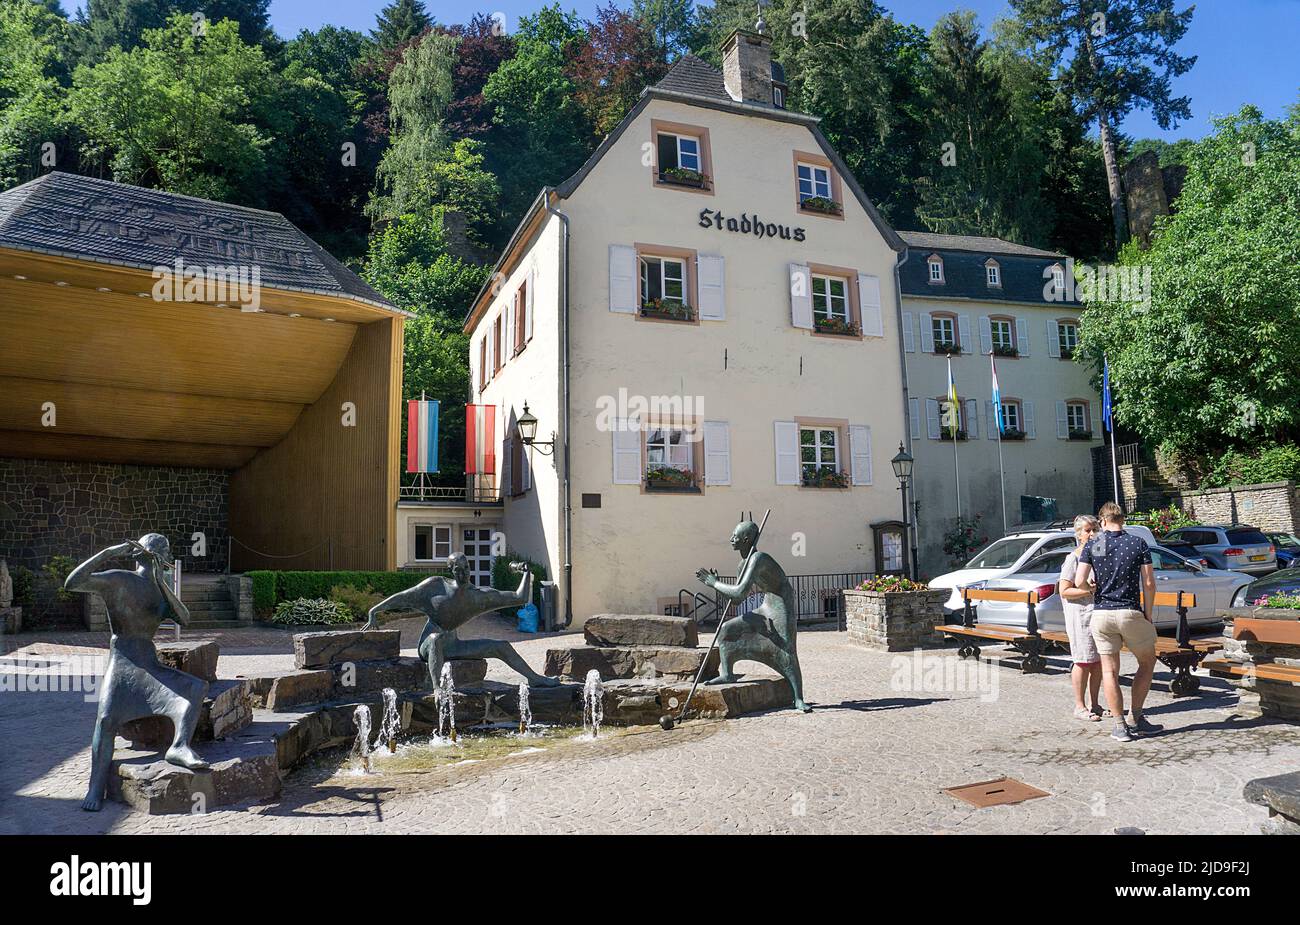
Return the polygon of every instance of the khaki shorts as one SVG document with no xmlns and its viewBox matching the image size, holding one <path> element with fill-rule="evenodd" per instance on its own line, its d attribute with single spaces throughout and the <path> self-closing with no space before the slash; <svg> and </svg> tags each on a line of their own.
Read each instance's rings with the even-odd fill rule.
<svg viewBox="0 0 1300 925">
<path fill-rule="evenodd" d="M 1156 629 L 1140 610 L 1102 610 L 1094 609 L 1091 615 L 1091 630 L 1099 655 L 1117 655 L 1125 645 L 1136 656 L 1154 654 L 1157 635 Z"/>
</svg>

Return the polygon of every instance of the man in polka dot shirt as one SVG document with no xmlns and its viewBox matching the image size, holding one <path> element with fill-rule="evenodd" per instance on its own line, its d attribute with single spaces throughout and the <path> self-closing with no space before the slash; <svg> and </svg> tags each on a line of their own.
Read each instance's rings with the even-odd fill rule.
<svg viewBox="0 0 1300 925">
<path fill-rule="evenodd" d="M 1096 584 L 1091 629 L 1102 662 L 1103 686 L 1111 714 L 1117 721 L 1112 736 L 1120 742 L 1132 741 L 1134 734 L 1159 732 L 1162 727 L 1147 721 L 1143 715 L 1143 706 L 1152 681 L 1156 659 L 1156 631 L 1150 615 L 1156 588 L 1150 548 L 1142 538 L 1124 531 L 1125 514 L 1118 504 L 1108 501 L 1099 512 L 1103 531 L 1081 552 L 1074 585 L 1084 588 L 1095 572 Z M 1121 649 L 1125 645 L 1137 659 L 1138 667 L 1132 682 L 1132 725 L 1126 723 L 1122 692 L 1119 683 Z"/>
</svg>

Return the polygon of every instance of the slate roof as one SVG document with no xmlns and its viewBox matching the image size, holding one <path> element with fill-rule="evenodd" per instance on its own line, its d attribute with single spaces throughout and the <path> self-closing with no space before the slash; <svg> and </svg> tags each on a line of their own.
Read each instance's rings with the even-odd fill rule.
<svg viewBox="0 0 1300 925">
<path fill-rule="evenodd" d="M 1043 271 L 1056 264 L 1065 265 L 1065 256 L 997 238 L 900 231 L 899 235 L 907 245 L 908 259 L 899 269 L 900 284 L 903 295 L 953 299 L 1051 304 L 1044 297 L 1044 288 L 1050 280 L 1050 272 L 1046 278 Z M 943 259 L 944 283 L 929 283 L 928 257 L 937 252 Z M 986 263 L 990 258 L 996 260 L 1000 267 L 1001 287 L 991 287 L 987 284 Z M 1068 304 L 1079 306 L 1077 301 Z"/>
<path fill-rule="evenodd" d="M 173 265 L 177 258 L 194 265 L 258 265 L 263 285 L 271 288 L 307 292 L 351 299 L 395 311 L 400 311 L 280 214 L 272 212 L 61 172 L 53 172 L 0 193 L 0 247 L 51 254 L 81 260 L 142 269 Z"/>
<path fill-rule="evenodd" d="M 692 54 L 685 54 L 672 65 L 666 75 L 654 86 L 658 89 L 729 101 L 732 99 L 726 91 L 722 73 L 707 62 Z"/>
</svg>

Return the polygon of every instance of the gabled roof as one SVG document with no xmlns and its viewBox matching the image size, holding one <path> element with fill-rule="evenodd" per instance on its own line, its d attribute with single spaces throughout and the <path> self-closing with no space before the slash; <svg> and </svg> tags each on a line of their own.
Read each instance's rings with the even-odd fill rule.
<svg viewBox="0 0 1300 925">
<path fill-rule="evenodd" d="M 707 62 L 692 54 L 685 54 L 676 61 L 662 79 L 655 85 L 657 89 L 714 98 L 720 100 L 730 101 L 731 97 L 726 91 L 722 73 Z"/>
<path fill-rule="evenodd" d="M 400 311 L 280 214 L 272 212 L 56 171 L 0 193 L 0 247 L 48 254 L 84 261 L 144 269 L 173 265 L 177 259 L 191 265 L 257 265 L 263 286 L 356 300 L 396 312 Z"/>
<path fill-rule="evenodd" d="M 1079 307 L 1078 301 L 1053 303 L 1044 298 L 1044 288 L 1051 279 L 1043 274 L 1047 268 L 1057 265 L 1064 266 L 1064 257 L 1051 251 L 1034 248 L 997 238 L 904 231 L 898 233 L 908 246 L 910 259 L 900 266 L 899 277 L 903 296 L 958 300 L 1032 303 L 1047 306 L 1055 304 Z M 926 263 L 936 254 L 943 260 L 943 283 L 931 283 Z M 986 267 L 991 257 L 998 263 L 1000 286 L 988 286 Z"/>
</svg>

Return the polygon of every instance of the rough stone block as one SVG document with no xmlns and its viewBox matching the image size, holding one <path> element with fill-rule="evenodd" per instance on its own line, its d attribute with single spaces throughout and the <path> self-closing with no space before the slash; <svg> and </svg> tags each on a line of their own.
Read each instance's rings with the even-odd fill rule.
<svg viewBox="0 0 1300 925">
<path fill-rule="evenodd" d="M 228 738 L 248 725 L 252 719 L 252 704 L 249 681 L 243 679 L 214 681 L 210 684 L 191 743 L 195 744 Z M 132 747 L 139 750 L 159 750 L 167 748 L 171 743 L 174 733 L 172 721 L 164 716 L 151 716 L 124 723 L 118 734 L 132 743 Z"/>
<path fill-rule="evenodd" d="M 346 662 L 351 662 L 397 658 L 400 653 L 400 632 L 395 630 L 377 630 L 371 631 L 346 630 L 296 634 L 294 638 L 295 668 L 323 668 Z"/>
<path fill-rule="evenodd" d="M 1285 816 L 1293 823 L 1300 823 L 1300 771 L 1249 780 L 1243 790 L 1243 796 L 1248 802 L 1267 807 L 1271 813 Z"/>
<path fill-rule="evenodd" d="M 212 641 L 180 641 L 156 644 L 159 662 L 173 668 L 201 678 L 206 681 L 213 682 L 217 680 L 217 664 L 219 656 L 219 645 Z"/>
<path fill-rule="evenodd" d="M 584 633 L 587 643 L 593 646 L 674 646 L 692 648 L 698 646 L 698 630 L 695 622 L 690 618 L 651 614 L 603 614 L 590 617 L 584 625 Z"/>
<path fill-rule="evenodd" d="M 147 814 L 192 813 L 197 808 L 206 809 L 274 798 L 280 791 L 281 782 L 274 738 L 255 735 L 224 742 L 216 742 L 195 746 L 195 751 L 211 764 L 211 771 L 190 771 L 168 763 L 152 752 L 118 750 L 109 779 L 109 797 Z"/>
<path fill-rule="evenodd" d="M 331 672 L 334 678 L 333 698 L 337 700 L 352 699 L 359 695 L 382 691 L 382 689 L 390 687 L 399 692 L 417 690 L 427 687 L 427 667 L 418 657 L 397 657 L 332 665 Z"/>
<path fill-rule="evenodd" d="M 0 635 L 9 634 L 15 634 L 21 632 L 22 626 L 22 607 L 0 607 Z"/>
<path fill-rule="evenodd" d="M 305 669 L 285 672 L 276 676 L 257 680 L 269 682 L 259 704 L 254 696 L 255 705 L 273 711 L 282 711 L 296 708 L 306 704 L 320 703 L 331 699 L 334 687 L 334 673 L 328 669 Z"/>
<path fill-rule="evenodd" d="M 603 680 L 665 677 L 673 679 L 694 679 L 709 650 L 659 646 L 598 647 L 593 646 L 579 646 L 565 649 L 552 649 L 547 652 L 544 674 L 574 680 L 584 680 L 590 670 L 596 669 Z M 717 675 L 719 659 L 716 648 L 709 656 L 702 680 L 708 680 Z"/>
</svg>

